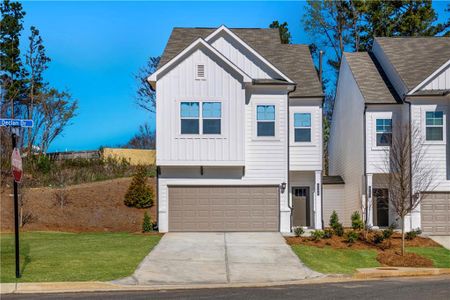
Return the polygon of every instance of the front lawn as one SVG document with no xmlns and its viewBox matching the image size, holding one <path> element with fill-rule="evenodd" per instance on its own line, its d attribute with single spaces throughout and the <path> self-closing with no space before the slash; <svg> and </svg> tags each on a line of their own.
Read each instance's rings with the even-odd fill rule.
<svg viewBox="0 0 450 300">
<path fill-rule="evenodd" d="M 310 268 L 321 273 L 327 273 L 350 274 L 354 272 L 358 268 L 363 268 L 378 267 L 380 265 L 376 259 L 377 254 L 377 250 L 364 250 L 342 249 L 336 249 L 329 247 L 320 248 L 318 247 L 303 245 L 292 245 L 293 250 L 304 264 Z"/>
<path fill-rule="evenodd" d="M 22 277 L 18 282 L 47 282 L 70 281 L 84 281 L 93 280 L 104 281 L 116 279 L 130 275 L 141 261 L 160 240 L 160 235 L 149 235 L 126 233 L 73 233 L 51 232 L 26 232 L 21 234 L 21 269 Z M 1 265 L 0 283 L 15 282 L 14 241 L 14 234 L 0 234 L 1 245 L 0 249 Z"/>
<path fill-rule="evenodd" d="M 366 268 L 379 267 L 380 265 L 376 258 L 378 253 L 375 249 L 338 249 L 327 246 L 322 248 L 308 245 L 297 244 L 292 246 L 293 250 L 304 264 L 312 269 L 321 273 L 327 273 L 350 274 L 355 272 L 357 268 Z M 441 268 L 450 268 L 450 251 L 442 247 L 408 247 L 407 252 L 415 253 L 430 259 L 433 261 L 434 267 Z"/>
</svg>

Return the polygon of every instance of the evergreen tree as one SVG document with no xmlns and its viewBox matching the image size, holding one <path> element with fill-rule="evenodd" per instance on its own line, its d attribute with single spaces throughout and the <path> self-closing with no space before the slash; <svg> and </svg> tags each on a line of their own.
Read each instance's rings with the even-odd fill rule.
<svg viewBox="0 0 450 300">
<path fill-rule="evenodd" d="M 279 29 L 280 39 L 282 44 L 290 44 L 292 41 L 291 35 L 287 26 L 288 26 L 288 23 L 286 22 L 280 24 L 278 20 L 274 21 L 269 25 L 269 28 L 277 28 Z"/>
<path fill-rule="evenodd" d="M 135 174 L 129 187 L 124 200 L 124 204 L 129 207 L 144 208 L 150 208 L 153 204 L 153 191 L 147 183 L 147 169 L 143 166 L 138 166 Z"/>
</svg>

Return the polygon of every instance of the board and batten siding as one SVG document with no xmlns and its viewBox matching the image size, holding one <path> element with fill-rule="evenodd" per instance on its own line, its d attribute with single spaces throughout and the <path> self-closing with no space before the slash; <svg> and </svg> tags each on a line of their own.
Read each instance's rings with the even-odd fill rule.
<svg viewBox="0 0 450 300">
<path fill-rule="evenodd" d="M 309 171 L 322 170 L 322 114 L 321 99 L 290 99 L 290 122 L 289 126 L 290 134 L 290 146 L 289 144 L 290 157 L 289 162 L 291 171 Z M 309 143 L 295 142 L 294 119 L 294 113 L 311 113 L 311 142 Z"/>
<path fill-rule="evenodd" d="M 446 191 L 450 192 L 450 181 L 448 151 L 448 143 L 447 139 L 449 134 L 448 129 L 448 109 L 449 105 L 448 101 L 428 99 L 422 100 L 413 100 L 411 108 L 412 123 L 415 128 L 419 127 L 419 130 L 421 142 L 421 150 L 423 154 L 423 168 L 430 168 L 433 170 L 432 175 L 433 182 L 430 187 L 430 190 L 439 191 Z M 444 113 L 444 141 L 430 142 L 425 140 L 425 115 L 427 111 L 433 111 L 435 110 L 442 110 Z"/>
<path fill-rule="evenodd" d="M 345 215 L 349 215 L 356 210 L 361 210 L 361 198 L 365 190 L 363 185 L 364 165 L 364 142 L 363 133 L 364 101 L 363 97 L 358 87 L 347 62 L 344 56 L 341 66 L 331 127 L 329 146 L 329 175 L 341 175 L 345 183 L 344 193 L 345 209 Z"/>
<path fill-rule="evenodd" d="M 450 66 L 449 64 L 446 68 L 432 78 L 431 78 L 429 82 L 425 84 L 422 90 L 446 90 L 450 89 Z"/>
<path fill-rule="evenodd" d="M 275 78 L 279 77 L 274 71 L 265 65 L 261 63 L 259 59 L 252 53 L 247 49 L 231 37 L 225 33 L 221 33 L 216 36 L 210 41 L 209 41 L 211 45 L 219 51 L 227 58 L 233 63 L 241 69 L 252 78 L 266 79 Z"/>
<path fill-rule="evenodd" d="M 233 73 L 224 64 L 201 49 L 196 49 L 191 55 L 179 63 L 158 81 L 156 95 L 157 103 L 156 108 L 157 128 L 156 132 L 157 144 L 157 165 L 244 165 L 244 133 L 242 129 L 244 125 L 245 90 L 242 84 Z M 180 101 L 220 101 L 222 105 L 222 132 L 220 136 L 208 135 L 180 135 Z M 197 80 L 195 74 L 197 64 L 205 65 L 206 80 Z"/>
</svg>

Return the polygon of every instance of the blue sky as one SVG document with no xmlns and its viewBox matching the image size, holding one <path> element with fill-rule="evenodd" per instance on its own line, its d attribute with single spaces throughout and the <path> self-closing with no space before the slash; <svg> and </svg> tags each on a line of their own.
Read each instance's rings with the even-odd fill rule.
<svg viewBox="0 0 450 300">
<path fill-rule="evenodd" d="M 138 130 L 138 126 L 148 121 L 154 127 L 154 116 L 138 107 L 134 102 L 135 82 L 133 75 L 146 61 L 149 56 L 156 56 L 161 54 L 173 27 L 216 27 L 222 24 L 232 27 L 267 27 L 274 20 L 287 21 L 295 43 L 311 43 L 310 39 L 302 29 L 300 20 L 304 9 L 305 2 L 105 2 L 31 2 L 22 2 L 27 14 L 25 18 L 24 43 L 29 34 L 29 28 L 32 24 L 39 29 L 52 61 L 46 75 L 47 80 L 60 89 L 68 89 L 79 102 L 78 115 L 60 137 L 50 146 L 50 151 L 80 150 L 95 149 L 103 145 L 115 145 L 124 143 Z M 447 3 L 439 2 L 433 5 L 441 12 Z"/>
</svg>

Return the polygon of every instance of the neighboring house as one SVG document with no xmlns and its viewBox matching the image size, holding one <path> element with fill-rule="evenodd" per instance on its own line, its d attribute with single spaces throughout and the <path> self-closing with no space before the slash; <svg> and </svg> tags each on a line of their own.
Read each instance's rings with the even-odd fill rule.
<svg viewBox="0 0 450 300">
<path fill-rule="evenodd" d="M 222 26 L 218 28 L 177 28 L 173 29 L 157 70 L 148 80 L 156 92 L 156 125 L 158 180 L 158 222 L 160 231 L 273 231 L 290 232 L 292 226 L 303 226 L 322 229 L 322 89 L 307 45 L 281 44 L 278 29 L 254 29 L 246 28 L 232 29 Z"/>
<path fill-rule="evenodd" d="M 342 201 L 343 211 L 343 220 L 347 223 L 353 211 L 367 211 L 367 225 L 384 227 L 396 222 L 397 218 L 390 205 L 385 205 L 389 195 L 386 184 L 386 175 L 389 171 L 387 161 L 390 137 L 396 130 L 396 126 L 411 125 L 418 130 L 425 155 L 423 163 L 433 170 L 433 183 L 421 205 L 407 219 L 407 229 L 421 228 L 427 234 L 450 234 L 450 168 L 447 119 L 450 102 L 450 38 L 442 37 L 419 37 L 403 38 L 376 38 L 371 52 L 345 53 L 342 60 L 337 88 L 329 146 L 329 158 L 330 174 L 341 175 L 345 182 Z"/>
</svg>

